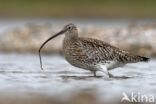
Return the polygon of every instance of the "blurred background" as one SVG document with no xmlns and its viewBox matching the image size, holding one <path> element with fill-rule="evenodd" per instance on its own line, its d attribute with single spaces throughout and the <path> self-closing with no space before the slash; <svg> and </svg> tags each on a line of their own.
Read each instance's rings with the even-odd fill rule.
<svg viewBox="0 0 156 104">
<path fill-rule="evenodd" d="M 11 17 L 20 18 L 18 17 L 24 18 L 33 17 L 37 18 L 41 17 L 46 18 L 85 18 L 89 19 L 92 18 L 126 18 L 143 19 L 147 19 L 147 18 L 151 19 L 156 17 L 156 13 L 153 11 L 156 9 L 155 4 L 156 6 L 156 1 L 150 0 L 144 0 L 140 1 L 138 0 L 134 2 L 129 0 L 120 0 L 116 1 L 112 0 L 81 0 L 77 1 L 73 0 L 26 0 L 28 1 L 22 0 L 12 0 L 14 1 L 6 0 L 1 0 L 0 8 L 0 16 L 5 18 L 7 17 Z"/>
<path fill-rule="evenodd" d="M 156 1 L 152 0 L 138 0 L 134 1 L 130 0 L 0 0 L 0 82 L 1 86 L 0 91 L 0 103 L 9 104 L 13 102 L 17 104 L 26 103 L 24 104 L 41 103 L 50 104 L 54 103 L 59 104 L 65 103 L 72 104 L 74 103 L 79 104 L 103 104 L 113 100 L 117 103 L 117 102 L 121 103 L 122 92 L 126 92 L 130 96 L 132 92 L 144 94 L 150 94 L 154 95 L 156 91 L 156 83 L 155 79 L 156 72 L 155 70 L 156 62 L 155 58 L 156 54 L 156 5 Z M 64 25 L 69 23 L 73 23 L 78 27 L 79 35 L 82 37 L 87 37 L 99 39 L 107 42 L 115 46 L 133 53 L 152 58 L 149 63 L 142 63 L 127 67 L 117 69 L 112 72 L 117 75 L 123 75 L 132 76 L 135 78 L 125 79 L 110 79 L 101 77 L 97 78 L 91 77 L 91 73 L 87 71 L 73 67 L 66 62 L 62 55 L 62 40 L 65 36 L 61 36 L 54 39 L 45 46 L 42 52 L 44 71 L 40 70 L 38 55 L 38 50 L 41 44 L 48 38 L 62 29 Z M 103 72 L 98 74 L 103 76 Z"/>
</svg>

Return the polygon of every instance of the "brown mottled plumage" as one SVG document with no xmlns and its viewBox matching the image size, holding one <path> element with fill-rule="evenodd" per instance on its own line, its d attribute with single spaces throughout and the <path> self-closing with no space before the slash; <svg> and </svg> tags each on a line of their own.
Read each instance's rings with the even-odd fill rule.
<svg viewBox="0 0 156 104">
<path fill-rule="evenodd" d="M 122 66 L 128 63 L 134 63 L 142 61 L 147 61 L 150 59 L 148 58 L 136 55 L 131 54 L 125 51 L 119 49 L 107 43 L 100 40 L 88 38 L 83 38 L 78 36 L 78 31 L 75 25 L 73 24 L 69 24 L 65 26 L 62 31 L 48 39 L 47 41 L 43 43 L 39 50 L 39 54 L 40 56 L 40 51 L 43 46 L 50 40 L 59 35 L 65 33 L 65 37 L 63 41 L 63 53 L 67 61 L 74 66 L 88 70 L 92 71 L 94 74 L 95 77 L 96 75 L 96 71 L 101 71 L 107 74 L 111 77 L 113 76 L 106 70 L 110 70 L 114 68 Z M 41 61 L 41 59 L 40 57 L 40 63 Z M 41 67 L 42 67 L 42 63 L 41 63 Z"/>
</svg>

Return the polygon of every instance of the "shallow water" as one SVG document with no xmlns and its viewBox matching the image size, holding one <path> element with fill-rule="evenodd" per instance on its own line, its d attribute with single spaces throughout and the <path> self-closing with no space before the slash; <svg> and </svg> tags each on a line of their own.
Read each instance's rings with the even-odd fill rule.
<svg viewBox="0 0 156 104">
<path fill-rule="evenodd" d="M 102 100 L 103 98 L 108 99 L 122 96 L 122 92 L 126 92 L 128 94 L 132 93 L 130 92 L 145 94 L 151 94 L 155 96 L 156 98 L 156 60 L 154 59 L 147 63 L 139 63 L 112 70 L 111 73 L 116 76 L 128 76 L 132 78 L 124 79 L 121 78 L 117 79 L 113 78 L 109 78 L 104 74 L 100 72 L 97 73 L 99 77 L 92 77 L 93 74 L 91 72 L 77 68 L 74 67 L 67 63 L 65 59 L 63 57 L 57 56 L 47 56 L 43 55 L 43 64 L 44 70 L 41 70 L 40 67 L 39 62 L 38 55 L 24 54 L 0 54 L 0 92 L 4 92 L 9 94 L 11 92 L 34 92 L 38 94 L 43 94 L 49 96 L 59 96 L 64 99 L 67 99 L 74 94 L 82 90 L 92 89 L 96 91 L 95 93 L 98 99 Z M 0 94 L 2 97 L 5 93 Z M 16 95 L 16 93 L 12 94 Z"/>
</svg>

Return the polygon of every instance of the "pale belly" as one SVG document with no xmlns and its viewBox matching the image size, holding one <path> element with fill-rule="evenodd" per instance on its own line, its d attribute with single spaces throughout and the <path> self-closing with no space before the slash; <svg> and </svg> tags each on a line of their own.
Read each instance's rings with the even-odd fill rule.
<svg viewBox="0 0 156 104">
<path fill-rule="evenodd" d="M 124 64 L 114 61 L 107 61 L 104 63 L 100 63 L 92 62 L 96 64 L 92 64 L 86 63 L 82 61 L 72 57 L 65 57 L 68 62 L 72 65 L 76 67 L 81 68 L 86 70 L 95 71 L 99 71 L 103 70 L 103 66 L 104 67 L 108 70 L 110 70 L 115 69 L 115 68 L 124 66 Z"/>
</svg>

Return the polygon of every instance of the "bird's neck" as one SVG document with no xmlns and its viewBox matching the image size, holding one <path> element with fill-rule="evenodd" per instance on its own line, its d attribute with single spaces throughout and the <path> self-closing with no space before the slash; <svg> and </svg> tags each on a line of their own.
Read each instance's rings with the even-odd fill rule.
<svg viewBox="0 0 156 104">
<path fill-rule="evenodd" d="M 69 32 L 71 33 L 67 32 L 65 35 L 65 40 L 70 41 L 74 40 L 78 38 L 78 33 L 76 32 Z"/>
<path fill-rule="evenodd" d="M 66 52 L 65 51 L 69 49 L 72 45 L 73 44 L 77 41 L 79 37 L 78 38 L 78 34 L 65 34 L 65 36 L 63 42 L 63 51 L 64 55 Z"/>
</svg>

